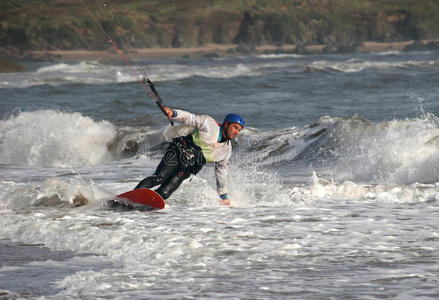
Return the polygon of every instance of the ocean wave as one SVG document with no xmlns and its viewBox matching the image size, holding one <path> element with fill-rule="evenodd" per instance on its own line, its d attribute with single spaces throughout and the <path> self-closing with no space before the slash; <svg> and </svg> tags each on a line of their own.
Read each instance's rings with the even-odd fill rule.
<svg viewBox="0 0 439 300">
<path fill-rule="evenodd" d="M 35 72 L 38 73 L 56 73 L 54 72 L 63 73 L 81 73 L 85 72 L 100 73 L 103 65 L 96 61 L 84 61 L 72 64 L 64 63 L 58 63 L 51 65 L 38 68 Z"/>
<path fill-rule="evenodd" d="M 432 184 L 414 183 L 408 185 L 404 184 L 363 184 L 347 180 L 342 182 L 337 182 L 320 178 L 316 173 L 312 173 L 312 182 L 308 185 L 304 187 L 291 187 L 289 191 L 290 198 L 300 199 L 305 203 L 313 203 L 330 199 L 350 199 L 350 201 L 375 202 L 392 203 L 414 203 L 431 201 L 436 202 L 439 198 L 439 186 L 436 182 Z"/>
<path fill-rule="evenodd" d="M 135 76 L 125 80 L 120 80 L 117 72 L 123 72 L 124 68 L 119 66 L 110 66 L 93 61 L 85 61 L 77 63 L 57 63 L 41 67 L 33 72 L 15 73 L 4 78 L 0 77 L 1 79 L 0 88 L 26 88 L 36 86 L 48 85 L 53 86 L 59 86 L 65 84 L 104 84 L 122 81 L 132 81 L 137 80 Z"/>
<path fill-rule="evenodd" d="M 0 209 L 8 209 L 14 211 L 28 210 L 33 207 L 43 208 L 46 207 L 69 210 L 75 207 L 81 207 L 88 210 L 101 207 L 103 202 L 112 198 L 114 195 L 90 182 L 83 179 L 79 176 L 69 179 L 62 179 L 58 177 L 49 177 L 40 184 L 32 184 L 2 183 L 2 192 L 0 192 Z"/>
<path fill-rule="evenodd" d="M 260 74 L 258 68 L 241 63 L 230 65 L 203 65 L 199 66 L 179 64 L 165 64 L 146 66 L 134 65 L 137 75 L 129 66 L 110 65 L 92 61 L 86 61 L 73 64 L 63 63 L 57 63 L 52 65 L 41 67 L 34 72 L 22 73 L 16 73 L 4 77 L 0 74 L 0 88 L 24 88 L 45 85 L 58 86 L 64 84 L 101 84 L 120 83 L 137 82 L 142 79 L 142 68 L 149 72 L 149 78 L 153 81 L 171 81 L 180 80 L 196 76 L 208 78 L 232 78 L 242 76 L 256 76 Z"/>
<path fill-rule="evenodd" d="M 436 117 L 431 114 L 411 119 L 386 121 L 378 123 L 373 123 L 355 116 L 342 122 L 337 129 L 336 136 L 337 147 L 332 153 L 338 164 L 330 171 L 333 177 L 339 180 L 353 180 L 357 182 L 384 183 L 394 183 L 409 184 L 417 182 L 427 183 L 439 181 L 439 171 L 436 167 L 439 162 L 439 154 L 438 147 L 429 141 L 439 135 L 439 123 Z"/>
<path fill-rule="evenodd" d="M 243 132 L 239 138 L 239 151 L 249 154 L 246 158 L 250 162 L 256 163 L 261 166 L 272 165 L 277 165 L 296 162 L 301 160 L 310 162 L 311 157 L 304 157 L 311 154 L 322 145 L 330 144 L 327 140 L 327 135 L 333 131 L 340 119 L 323 116 L 318 121 L 303 127 L 294 127 L 271 131 L 260 131 L 256 129 L 248 128 Z"/>
<path fill-rule="evenodd" d="M 439 141 L 439 122 L 437 117 L 431 114 L 426 114 L 416 118 L 375 123 L 367 120 L 358 115 L 347 118 L 324 116 L 314 123 L 304 126 L 265 131 L 249 127 L 234 141 L 234 163 L 242 166 L 251 165 L 264 169 L 273 169 L 288 173 L 301 171 L 307 177 L 310 171 L 315 171 L 325 178 L 330 178 L 338 182 L 351 181 L 372 184 L 412 184 L 417 182 L 428 183 L 439 181 Z M 189 133 L 191 128 L 184 126 L 169 126 L 164 129 L 152 130 L 148 127 L 118 127 L 106 121 L 95 121 L 78 113 L 68 113 L 50 110 L 24 112 L 0 122 L 0 163 L 12 165 L 51 168 L 67 168 L 81 166 L 91 166 L 142 155 L 154 159 L 159 159 L 166 148 L 166 141 L 170 141 L 172 137 Z"/>
<path fill-rule="evenodd" d="M 256 57 L 265 59 L 288 58 L 302 58 L 306 56 L 298 54 L 293 54 L 283 53 L 285 54 L 280 53 L 278 54 L 267 54 L 257 55 Z"/>
<path fill-rule="evenodd" d="M 43 167 L 69 167 L 99 164 L 113 159 L 113 155 L 109 151 L 107 145 L 117 136 L 117 131 L 114 125 L 105 121 L 97 122 L 78 113 L 68 113 L 50 110 L 42 110 L 31 112 L 22 112 L 8 119 L 0 122 L 0 162 L 4 164 Z"/>
<path fill-rule="evenodd" d="M 276 168 L 284 172 L 292 172 L 297 169 L 306 170 L 315 170 L 324 176 L 340 182 L 348 180 L 373 184 L 385 184 L 396 183 L 400 184 L 429 183 L 439 181 L 439 149 L 437 140 L 439 135 L 439 121 L 433 114 L 427 114 L 417 118 L 401 120 L 384 121 L 379 123 L 373 123 L 357 115 L 347 118 L 337 118 L 323 117 L 315 123 L 299 128 L 295 127 L 276 131 L 263 131 L 247 129 L 240 138 L 240 155 L 237 161 L 246 164 L 255 164 L 261 167 L 269 167 Z"/>
<path fill-rule="evenodd" d="M 269 73 L 288 70 L 288 72 L 303 72 L 305 68 L 303 62 L 293 59 L 300 56 L 267 55 L 259 57 L 259 61 L 247 62 L 240 62 L 232 64 L 225 64 L 212 62 L 195 65 L 183 64 L 154 64 L 145 66 L 134 64 L 134 68 L 140 77 L 136 75 L 130 67 L 122 65 L 107 64 L 95 61 L 84 61 L 76 63 L 57 63 L 40 67 L 34 72 L 0 75 L 0 88 L 24 88 L 43 85 L 59 86 L 65 84 L 103 84 L 136 82 L 141 80 L 142 69 L 146 70 L 151 81 L 170 81 L 181 80 L 193 77 L 215 78 L 224 79 L 245 76 L 258 76 Z M 392 61 L 369 60 L 358 58 L 342 61 L 320 60 L 311 62 L 308 66 L 311 71 L 322 72 L 333 72 L 354 73 L 369 69 L 379 69 L 384 70 L 398 68 L 408 69 L 415 68 L 434 68 L 439 66 L 439 62 L 434 60 L 422 60 Z M 269 58 L 280 60 L 271 62 Z"/>
<path fill-rule="evenodd" d="M 374 52 L 373 54 L 381 56 L 395 56 L 400 55 L 404 52 L 397 50 L 388 50 L 390 51 Z"/>
<path fill-rule="evenodd" d="M 311 171 L 315 171 L 325 178 L 330 178 L 338 182 L 351 181 L 369 184 L 398 184 L 429 183 L 439 181 L 439 144 L 439 120 L 433 114 L 426 114 L 416 118 L 375 123 L 356 115 L 349 117 L 334 117 L 324 116 L 315 122 L 302 127 L 294 127 L 265 131 L 255 128 L 247 127 L 233 143 L 234 153 L 232 158 L 233 164 L 243 167 L 250 165 L 260 169 L 268 169 L 309 178 Z M 164 131 L 148 132 L 141 131 L 135 132 L 128 130 L 114 139 L 117 146 L 113 152 L 115 156 L 122 157 L 137 156 L 141 154 L 159 159 L 166 148 L 166 141 L 170 141 L 172 137 L 188 134 L 192 128 L 185 126 L 169 126 Z"/>
<path fill-rule="evenodd" d="M 439 61 L 417 61 L 413 60 L 405 61 L 377 61 L 365 60 L 356 58 L 354 59 L 350 59 L 346 61 L 341 62 L 327 61 L 328 60 L 315 61 L 310 64 L 310 68 L 315 71 L 331 71 L 347 73 L 351 73 L 360 72 L 367 69 L 387 69 L 402 68 L 406 69 L 411 68 L 426 68 L 435 67 L 439 66 Z"/>
<path fill-rule="evenodd" d="M 242 76 L 255 76 L 259 74 L 256 69 L 242 63 L 238 63 L 230 66 L 224 65 L 206 65 L 200 66 L 176 64 L 160 65 L 153 65 L 148 68 L 152 70 L 150 79 L 154 81 L 169 81 L 185 79 L 195 76 L 210 78 L 232 78 Z"/>
</svg>

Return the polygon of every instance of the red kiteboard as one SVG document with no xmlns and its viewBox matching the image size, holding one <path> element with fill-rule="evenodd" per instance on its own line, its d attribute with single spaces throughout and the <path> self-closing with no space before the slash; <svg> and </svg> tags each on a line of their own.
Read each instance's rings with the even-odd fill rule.
<svg viewBox="0 0 439 300">
<path fill-rule="evenodd" d="M 120 194 L 115 201 L 127 206 L 130 208 L 147 209 L 145 210 L 156 209 L 163 209 L 165 206 L 164 200 L 162 198 L 159 194 L 152 190 L 143 188 L 144 189 L 137 189 L 127 192 Z"/>
</svg>

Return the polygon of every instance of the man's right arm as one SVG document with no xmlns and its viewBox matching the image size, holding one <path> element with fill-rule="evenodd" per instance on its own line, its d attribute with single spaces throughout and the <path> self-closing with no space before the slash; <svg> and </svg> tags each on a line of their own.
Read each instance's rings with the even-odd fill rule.
<svg viewBox="0 0 439 300">
<path fill-rule="evenodd" d="M 189 126 L 198 128 L 201 131 L 208 131 L 212 129 L 212 126 L 216 127 L 216 122 L 210 116 L 206 115 L 199 115 L 195 114 L 182 110 L 167 108 L 165 108 L 167 112 L 173 119 L 183 123 Z"/>
</svg>

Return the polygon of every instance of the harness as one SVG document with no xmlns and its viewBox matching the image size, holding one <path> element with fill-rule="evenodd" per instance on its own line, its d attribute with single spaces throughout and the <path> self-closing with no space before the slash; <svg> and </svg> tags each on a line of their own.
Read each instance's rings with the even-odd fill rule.
<svg viewBox="0 0 439 300">
<path fill-rule="evenodd" d="M 179 154 L 179 161 L 183 168 L 189 168 L 192 174 L 197 174 L 201 170 L 202 166 L 206 163 L 206 159 L 205 159 L 203 154 L 201 148 L 194 144 L 191 133 L 190 135 L 178 137 L 173 139 L 173 144 L 177 147 Z"/>
</svg>

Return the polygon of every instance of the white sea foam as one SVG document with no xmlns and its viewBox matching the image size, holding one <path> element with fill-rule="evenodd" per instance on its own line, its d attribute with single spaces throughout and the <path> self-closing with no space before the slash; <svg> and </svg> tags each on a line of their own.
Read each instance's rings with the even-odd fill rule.
<svg viewBox="0 0 439 300">
<path fill-rule="evenodd" d="M 320 61 L 315 61 L 311 63 L 310 67 L 315 70 L 330 71 L 335 71 L 347 73 L 353 73 L 362 71 L 366 69 L 383 69 L 405 68 L 428 67 L 433 67 L 439 63 L 436 61 L 416 61 L 412 60 L 398 61 L 377 61 L 365 60 L 356 58 L 354 59 L 350 59 L 346 61 L 338 62 L 324 60 Z"/>
<path fill-rule="evenodd" d="M 367 185 L 350 181 L 345 181 L 340 183 L 320 178 L 314 172 L 312 184 L 306 187 L 292 187 L 289 193 L 291 197 L 310 203 L 322 201 L 326 201 L 326 199 L 349 199 L 357 201 L 363 201 L 368 202 L 372 201 L 388 203 L 414 203 L 439 200 L 439 182 L 434 184 L 421 184 L 415 183 L 410 185 L 396 184 L 385 184 Z"/>
<path fill-rule="evenodd" d="M 151 80 L 156 81 L 162 81 L 179 80 L 195 76 L 210 78 L 232 78 L 240 76 L 255 76 L 259 74 L 257 69 L 242 63 L 237 63 L 239 64 L 229 66 L 205 65 L 199 66 L 175 64 L 152 65 L 148 68 L 153 71 L 151 75 Z"/>
<path fill-rule="evenodd" d="M 0 220 L 0 238 L 31 244 L 43 244 L 51 250 L 67 250 L 82 255 L 53 265 L 60 267 L 74 266 L 76 271 L 62 275 L 54 284 L 59 290 L 54 298 L 79 297 L 84 294 L 102 297 L 117 294 L 122 297 L 154 296 L 158 287 L 172 290 L 174 294 L 187 295 L 187 288 L 211 283 L 203 279 L 205 274 L 219 273 L 228 278 L 246 266 L 248 270 L 243 278 L 258 286 L 267 286 L 267 275 L 260 283 L 252 266 L 279 268 L 300 274 L 304 272 L 300 266 L 309 262 L 310 257 L 321 264 L 339 257 L 364 264 L 372 258 L 383 263 L 403 261 L 411 256 L 395 246 L 395 240 L 408 235 L 406 222 L 414 223 L 401 209 L 397 210 L 405 221 L 394 220 L 383 211 L 382 205 L 423 203 L 439 199 L 439 185 L 367 185 L 351 182 L 336 183 L 314 176 L 312 184 L 293 186 L 282 184 L 279 176 L 267 170 L 259 170 L 250 165 L 244 168 L 231 163 L 229 175 L 230 198 L 233 204 L 231 208 L 220 205 L 215 189 L 213 169 L 207 166 L 191 182 L 187 181 L 167 201 L 167 206 L 163 211 L 144 213 L 135 211 L 125 212 L 111 212 L 100 206 L 109 194 L 102 186 L 128 190 L 133 184 L 129 182 L 114 180 L 112 172 L 122 178 L 120 171 L 133 176 L 143 162 L 132 159 L 108 168 L 104 183 L 97 187 L 94 182 L 75 177 L 71 179 L 50 178 L 39 184 L 25 184 L 1 183 L 0 203 L 7 203 L 15 212 L 3 211 Z M 73 197 L 80 192 L 92 203 L 81 207 L 73 207 Z M 434 241 L 438 235 L 424 228 L 417 236 Z M 40 201 L 54 197 L 62 200 L 53 207 L 49 202 Z M 285 278 L 282 274 L 271 273 L 268 277 L 277 280 Z M 28 204 L 24 201 L 26 188 L 29 192 Z M 104 166 L 99 166 L 93 173 L 105 171 Z M 306 265 L 306 272 L 315 267 Z"/>
<path fill-rule="evenodd" d="M 437 136 L 439 131 L 434 116 L 413 119 L 395 120 L 388 122 L 370 123 L 354 118 L 342 123 L 337 132 L 337 147 L 333 153 L 338 159 L 337 167 L 332 172 L 334 177 L 338 180 L 349 180 L 376 183 L 394 183 L 409 184 L 419 182 L 426 183 L 439 181 L 439 173 L 436 166 L 439 162 L 439 149 L 434 143 L 429 142 Z"/>
<path fill-rule="evenodd" d="M 84 72 L 91 73 L 101 73 L 103 65 L 95 61 L 84 61 L 77 63 L 72 64 L 62 63 L 58 63 L 40 68 L 36 70 L 36 73 L 86 73 Z"/>
<path fill-rule="evenodd" d="M 285 58 L 301 58 L 305 56 L 303 55 L 295 54 L 281 53 L 279 54 L 265 54 L 259 55 L 256 57 L 267 59 Z"/>
<path fill-rule="evenodd" d="M 75 64 L 59 63 L 42 67 L 33 72 L 9 74 L 9 75 L 0 75 L 0 88 L 24 88 L 34 86 L 47 85 L 58 86 L 64 84 L 74 83 L 85 84 L 105 84 L 114 83 L 137 82 L 139 79 L 138 74 L 142 79 L 142 67 L 148 71 L 153 71 L 149 76 L 152 81 L 168 81 L 179 80 L 195 76 L 210 78 L 232 78 L 242 76 L 255 76 L 259 74 L 257 67 L 239 63 L 235 65 L 225 66 L 215 64 L 198 66 L 177 64 L 166 64 L 146 66 L 134 66 L 137 73 L 136 75 L 131 68 L 127 66 L 110 65 L 92 61 L 86 61 Z"/>
<path fill-rule="evenodd" d="M 338 118 L 322 117 L 318 122 L 302 127 L 295 127 L 272 131 L 261 131 L 249 128 L 243 131 L 240 137 L 239 152 L 240 158 L 237 162 L 245 164 L 255 164 L 260 167 L 271 166 L 289 168 L 308 166 L 313 169 L 338 182 L 348 181 L 361 182 L 368 184 L 398 184 L 429 183 L 439 181 L 439 172 L 436 167 L 439 163 L 439 149 L 437 140 L 439 135 L 438 121 L 434 115 L 428 114 L 411 119 L 387 121 L 376 123 L 370 122 L 357 115 L 350 118 Z"/>
<path fill-rule="evenodd" d="M 375 55 L 384 56 L 400 55 L 402 52 L 403 51 L 394 50 L 390 50 L 388 51 L 376 52 L 374 53 Z"/>
<path fill-rule="evenodd" d="M 0 162 L 5 164 L 44 167 L 68 167 L 88 165 L 93 165 L 112 160 L 112 156 L 106 146 L 116 137 L 116 128 L 110 123 L 105 121 L 97 122 L 78 113 L 68 113 L 48 110 L 31 112 L 22 112 L 8 120 L 0 121 Z"/>
<path fill-rule="evenodd" d="M 136 74 L 127 66 L 110 65 L 94 61 L 84 61 L 75 64 L 59 63 L 42 67 L 33 72 L 25 73 L 17 73 L 10 75 L 0 75 L 0 88 L 23 88 L 41 85 L 51 85 L 56 86 L 70 83 L 93 84 L 102 84 L 128 82 L 135 82 L 139 80 Z M 268 64 L 264 62 L 244 63 L 239 63 L 231 65 L 219 65 L 214 63 L 203 65 L 170 64 L 150 65 L 143 66 L 153 81 L 173 81 L 197 76 L 209 78 L 231 78 L 243 76 L 257 76 L 263 73 L 269 72 L 273 69 L 296 67 L 297 62 L 291 61 L 283 61 L 283 62 Z M 359 72 L 363 70 L 372 68 L 376 69 L 430 67 L 437 66 L 437 61 L 379 61 L 359 59 L 355 58 L 340 62 L 324 60 L 313 61 L 309 66 L 315 70 L 344 72 L 348 73 Z M 264 59 L 273 58 L 296 58 L 301 57 L 296 55 L 269 55 L 259 57 Z M 138 74 L 143 74 L 139 66 L 135 65 Z M 297 65 L 297 70 L 301 71 L 305 68 L 301 65 Z"/>
<path fill-rule="evenodd" d="M 32 72 L 8 74 L 9 75 L 0 74 L 0 88 L 25 88 L 35 86 L 47 85 L 56 86 L 73 83 L 88 84 L 103 84 L 115 82 L 128 82 L 138 80 L 135 75 L 131 73 L 128 67 L 123 67 L 111 65 L 107 65 L 94 61 L 84 61 L 77 63 L 57 63 L 41 67 Z M 123 73 L 127 75 L 121 75 Z"/>
<path fill-rule="evenodd" d="M 0 183 L 2 190 L 0 194 L 0 208 L 15 211 L 22 211 L 31 208 L 56 208 L 61 209 L 65 208 L 70 209 L 78 206 L 77 210 L 90 210 L 97 207 L 101 207 L 104 201 L 111 199 L 115 194 L 95 185 L 92 181 L 83 180 L 79 175 L 77 177 L 69 179 L 62 179 L 58 177 L 52 177 L 47 179 L 41 184 L 21 184 L 4 182 Z"/>
</svg>

